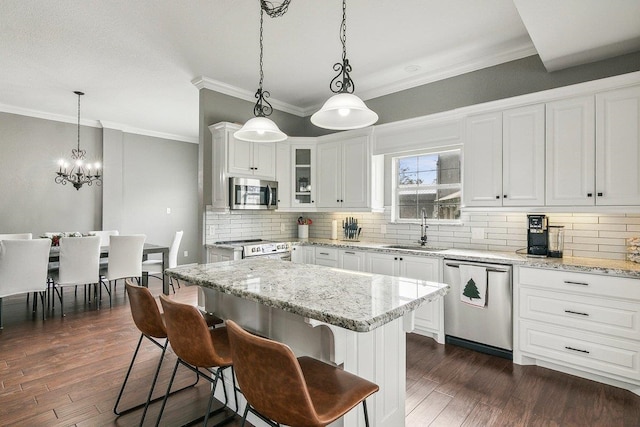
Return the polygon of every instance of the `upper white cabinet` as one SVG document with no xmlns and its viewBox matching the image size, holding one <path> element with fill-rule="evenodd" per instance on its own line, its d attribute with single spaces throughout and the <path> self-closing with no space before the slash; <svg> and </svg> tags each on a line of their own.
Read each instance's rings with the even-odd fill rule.
<svg viewBox="0 0 640 427">
<path fill-rule="evenodd" d="M 540 104 L 503 111 L 503 206 L 544 206 L 545 176 L 545 106 Z"/>
<path fill-rule="evenodd" d="M 315 138 L 290 138 L 291 142 L 291 182 L 293 190 L 291 194 L 292 206 L 295 210 L 313 211 L 316 207 L 316 143 Z"/>
<path fill-rule="evenodd" d="M 464 147 L 464 198 L 465 206 L 540 206 L 544 204 L 544 128 L 545 124 L 544 105 L 534 105 L 504 111 L 471 116 L 466 119 L 466 133 Z"/>
<path fill-rule="evenodd" d="M 585 96 L 548 103 L 546 107 L 546 205 L 553 206 L 576 206 L 593 205 L 595 198 L 595 112 L 593 96 Z"/>
<path fill-rule="evenodd" d="M 260 178 L 271 180 L 275 180 L 276 176 L 276 144 L 269 142 L 251 142 L 236 140 L 231 133 L 228 143 L 228 155 L 229 159 L 228 164 L 229 172 L 230 176 L 240 176 Z"/>
<path fill-rule="evenodd" d="M 292 204 L 292 199 L 293 183 L 291 165 L 291 148 L 289 140 L 276 143 L 276 180 L 278 183 L 278 191 L 277 195 L 278 201 L 278 210 L 286 210 L 291 208 Z"/>
<path fill-rule="evenodd" d="M 371 208 L 371 153 L 369 136 L 365 135 L 319 142 L 317 146 L 317 175 L 318 179 L 317 192 L 317 208 L 348 209 Z"/>
<path fill-rule="evenodd" d="M 640 205 L 640 86 L 628 88 L 596 94 L 596 204 L 601 205 Z"/>
<path fill-rule="evenodd" d="M 464 145 L 464 159 L 463 166 L 464 170 L 463 197 L 465 206 L 502 206 L 502 112 L 496 112 L 471 116 L 466 119 L 466 133 Z"/>
<path fill-rule="evenodd" d="M 209 126 L 212 136 L 212 209 L 217 210 L 229 210 L 229 177 L 248 177 L 272 180 L 276 180 L 276 157 L 277 143 L 251 143 L 237 140 L 232 136 L 241 126 L 226 122 L 222 122 Z"/>
<path fill-rule="evenodd" d="M 632 87 L 598 94 L 553 102 L 547 105 L 546 158 L 546 204 L 550 206 L 619 206 L 640 204 L 640 87 Z"/>
</svg>

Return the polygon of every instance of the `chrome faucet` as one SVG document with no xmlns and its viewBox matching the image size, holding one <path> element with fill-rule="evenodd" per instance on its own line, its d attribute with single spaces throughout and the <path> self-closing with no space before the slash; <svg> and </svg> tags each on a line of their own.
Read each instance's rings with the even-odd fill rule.
<svg viewBox="0 0 640 427">
<path fill-rule="evenodd" d="M 429 227 L 426 223 L 426 209 L 422 207 L 421 213 L 422 217 L 421 226 L 421 233 L 420 242 L 419 242 L 421 246 L 425 246 L 427 242 L 427 240 L 426 229 Z"/>
</svg>

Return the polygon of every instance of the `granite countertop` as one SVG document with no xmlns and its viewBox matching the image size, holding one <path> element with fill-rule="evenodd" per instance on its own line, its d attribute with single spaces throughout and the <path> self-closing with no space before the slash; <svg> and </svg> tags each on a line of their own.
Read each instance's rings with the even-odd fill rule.
<svg viewBox="0 0 640 427">
<path fill-rule="evenodd" d="M 210 288 L 299 315 L 358 332 L 368 332 L 416 309 L 422 304 L 444 296 L 450 287 L 446 284 L 405 278 L 342 270 L 322 266 L 299 264 L 273 259 L 255 258 L 236 261 L 228 261 L 212 264 L 186 265 L 166 270 L 166 275 L 197 285 Z"/>
<path fill-rule="evenodd" d="M 576 257 L 552 258 L 533 258 L 513 252 L 504 252 L 466 249 L 442 249 L 432 248 L 426 251 L 422 250 L 401 249 L 389 248 L 390 244 L 384 244 L 364 241 L 358 242 L 324 239 L 307 239 L 294 242 L 303 245 L 310 245 L 390 253 L 401 253 L 419 256 L 445 258 L 458 260 L 507 264 L 585 273 L 605 274 L 624 277 L 640 278 L 640 264 L 631 261 Z"/>
</svg>

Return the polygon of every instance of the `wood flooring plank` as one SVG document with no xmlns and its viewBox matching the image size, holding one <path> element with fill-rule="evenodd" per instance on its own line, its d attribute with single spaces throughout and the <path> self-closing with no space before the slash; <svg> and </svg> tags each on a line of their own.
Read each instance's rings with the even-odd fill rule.
<svg viewBox="0 0 640 427">
<path fill-rule="evenodd" d="M 405 405 L 405 414 L 408 414 L 416 408 L 439 384 L 429 380 L 421 379 L 423 380 L 411 381 L 411 385 L 407 385 Z"/>
<path fill-rule="evenodd" d="M 480 403 L 478 403 L 469 414 L 462 424 L 463 427 L 482 427 L 494 425 L 498 417 L 502 411 L 501 409 Z"/>
<path fill-rule="evenodd" d="M 406 426 L 416 427 L 429 426 L 440 414 L 447 406 L 453 398 L 450 396 L 434 391 L 427 396 L 415 409 L 406 416 Z"/>
<path fill-rule="evenodd" d="M 448 427 L 461 426 L 465 421 L 479 402 L 477 400 L 458 394 L 451 400 L 430 425 L 432 427 Z"/>
</svg>

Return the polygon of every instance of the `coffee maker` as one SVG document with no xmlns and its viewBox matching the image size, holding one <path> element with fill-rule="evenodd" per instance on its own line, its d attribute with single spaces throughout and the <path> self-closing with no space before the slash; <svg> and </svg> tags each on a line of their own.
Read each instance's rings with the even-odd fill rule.
<svg viewBox="0 0 640 427">
<path fill-rule="evenodd" d="M 527 238 L 527 255 L 534 256 L 547 256 L 549 243 L 547 220 L 546 216 L 542 214 L 527 214 L 528 221 Z"/>
</svg>

